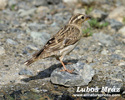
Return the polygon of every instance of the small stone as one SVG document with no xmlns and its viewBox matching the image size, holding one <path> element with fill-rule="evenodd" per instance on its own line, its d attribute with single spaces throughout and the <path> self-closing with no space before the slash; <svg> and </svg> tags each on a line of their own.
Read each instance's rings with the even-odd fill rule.
<svg viewBox="0 0 125 100">
<path fill-rule="evenodd" d="M 115 80 L 112 80 L 108 79 L 106 83 L 106 87 L 107 86 L 111 88 L 115 87 L 113 88 L 119 88 L 119 89 L 123 86 L 123 82 Z"/>
<path fill-rule="evenodd" d="M 62 3 L 62 0 L 46 0 L 48 4 L 57 4 Z"/>
<path fill-rule="evenodd" d="M 36 11 L 36 12 L 41 14 L 41 16 L 47 14 L 45 13 L 49 12 L 49 8 L 45 6 L 41 6 L 37 8 Z M 46 14 L 43 14 L 44 13 Z"/>
<path fill-rule="evenodd" d="M 38 31 L 42 30 L 47 26 L 44 24 L 32 23 L 31 23 L 27 25 L 30 29 L 32 31 Z"/>
<path fill-rule="evenodd" d="M 112 28 L 116 30 L 118 30 L 124 25 L 122 23 L 114 19 L 107 19 L 107 23 L 108 21 L 110 23 L 109 28 L 111 29 Z"/>
<path fill-rule="evenodd" d="M 88 57 L 87 60 L 87 62 L 91 63 L 93 60 L 93 58 L 92 57 Z"/>
<path fill-rule="evenodd" d="M 85 12 L 85 9 L 75 9 L 74 12 L 74 14 L 79 14 L 77 13 L 85 14 L 86 10 Z"/>
<path fill-rule="evenodd" d="M 19 73 L 19 75 L 32 75 L 34 74 L 30 71 L 26 69 L 21 69 Z"/>
<path fill-rule="evenodd" d="M 17 4 L 17 1 L 15 0 L 8 0 L 8 3 L 9 7 L 13 7 L 12 6 Z"/>
<path fill-rule="evenodd" d="M 89 5 L 95 1 L 96 0 L 79 0 L 84 4 L 85 4 Z"/>
<path fill-rule="evenodd" d="M 40 93 L 40 90 L 37 88 L 31 88 L 31 91 L 35 93 Z"/>
<path fill-rule="evenodd" d="M 103 55 L 107 55 L 108 51 L 104 49 L 101 53 Z"/>
<path fill-rule="evenodd" d="M 35 46 L 33 45 L 29 45 L 26 47 L 30 50 L 35 50 L 35 51 L 39 49 Z"/>
<path fill-rule="evenodd" d="M 93 38 L 97 41 L 101 42 L 100 43 L 105 45 L 108 46 L 113 44 L 113 37 L 109 35 L 105 34 L 101 32 L 99 33 L 95 33 L 93 34 Z"/>
<path fill-rule="evenodd" d="M 19 9 L 19 11 L 18 12 L 20 17 L 24 17 L 29 15 L 33 15 L 35 13 L 36 9 L 37 8 L 33 8 L 29 10 Z"/>
<path fill-rule="evenodd" d="M 70 6 L 73 6 L 78 3 L 78 0 L 64 0 L 62 1 Z"/>
<path fill-rule="evenodd" d="M 6 9 L 5 8 L 7 5 L 7 0 L 0 0 L 0 10 Z"/>
<path fill-rule="evenodd" d="M 47 5 L 47 0 L 33 0 L 32 4 L 34 4 L 32 5 L 39 7 L 37 6 Z"/>
<path fill-rule="evenodd" d="M 123 27 L 120 29 L 119 29 L 118 33 L 122 34 L 125 38 L 125 26 Z"/>
<path fill-rule="evenodd" d="M 34 31 L 30 33 L 31 37 L 32 37 L 34 42 L 38 44 L 43 45 L 48 41 L 49 38 L 50 40 L 50 35 L 48 33 L 44 32 L 34 32 Z"/>
<path fill-rule="evenodd" d="M 51 77 L 51 81 L 52 83 L 66 86 L 81 86 L 88 85 L 88 83 L 92 80 L 92 76 L 93 77 L 95 72 L 94 72 L 93 68 L 89 65 L 85 65 L 85 64 L 81 62 L 76 62 L 78 63 L 71 65 L 73 66 L 69 65 L 66 65 L 66 68 L 70 70 L 74 68 L 75 69 L 73 73 L 70 74 L 70 73 L 63 71 L 65 72 L 60 72 L 60 70 L 62 69 L 58 68 L 52 72 Z"/>
<path fill-rule="evenodd" d="M 120 61 L 119 66 L 125 66 L 125 62 L 121 62 Z"/>
<path fill-rule="evenodd" d="M 90 14 L 93 18 L 102 19 L 104 20 L 107 16 L 107 13 L 104 12 L 100 10 L 94 9 Z"/>
<path fill-rule="evenodd" d="M 4 48 L 0 46 L 0 55 L 4 55 L 5 53 L 5 49 Z"/>
<path fill-rule="evenodd" d="M 4 24 L 0 24 L 0 31 L 4 31 L 8 29 L 8 26 Z"/>
<path fill-rule="evenodd" d="M 7 39 L 6 41 L 8 44 L 17 45 L 18 43 L 11 39 Z"/>
<path fill-rule="evenodd" d="M 125 7 L 124 6 L 120 6 L 116 8 L 112 11 L 111 12 L 108 16 L 108 19 L 114 19 L 122 23 L 123 21 L 124 16 L 125 18 Z"/>
</svg>

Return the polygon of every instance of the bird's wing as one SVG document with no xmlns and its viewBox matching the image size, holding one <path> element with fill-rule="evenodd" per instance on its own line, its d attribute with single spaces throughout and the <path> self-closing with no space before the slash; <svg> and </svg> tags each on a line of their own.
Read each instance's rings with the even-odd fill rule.
<svg viewBox="0 0 125 100">
<path fill-rule="evenodd" d="M 38 53 L 40 56 L 43 52 L 43 54 L 51 52 L 56 51 L 63 49 L 63 48 L 68 46 L 71 45 L 75 44 L 81 37 L 81 35 L 80 31 L 77 27 L 68 25 L 63 28 L 49 40 L 46 44 L 43 49 L 42 49 L 37 53 L 36 53 L 32 56 L 36 56 L 37 55 L 38 57 Z"/>
<path fill-rule="evenodd" d="M 64 47 L 71 45 L 72 45 L 78 41 L 81 37 L 81 35 L 80 31 L 77 27 L 66 25 L 68 26 L 66 26 L 59 31 L 58 33 L 53 36 L 53 38 L 48 41 L 45 47 L 46 51 L 47 49 L 51 51 L 55 50 L 59 50 L 63 48 Z"/>
</svg>

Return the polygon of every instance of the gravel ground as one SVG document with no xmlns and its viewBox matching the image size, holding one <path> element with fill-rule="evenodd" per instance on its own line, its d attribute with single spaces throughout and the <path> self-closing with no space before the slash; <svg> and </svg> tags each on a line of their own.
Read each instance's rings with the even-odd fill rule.
<svg viewBox="0 0 125 100">
<path fill-rule="evenodd" d="M 65 87 L 65 85 L 60 83 L 60 81 L 54 83 L 52 78 L 51 73 L 56 74 L 56 68 L 61 69 L 62 65 L 54 58 L 48 58 L 40 60 L 34 63 L 28 67 L 22 63 L 32 56 L 32 54 L 44 46 L 44 45 L 52 35 L 56 34 L 57 31 L 67 23 L 72 14 L 81 12 L 90 14 L 92 17 L 97 19 L 100 23 L 104 23 L 105 21 L 110 22 L 108 26 L 101 28 L 91 26 L 86 23 L 86 27 L 82 27 L 85 29 L 88 27 L 92 27 L 92 35 L 87 37 L 83 37 L 78 46 L 68 55 L 64 59 L 65 62 L 71 62 L 72 64 L 66 66 L 75 66 L 78 64 L 85 64 L 91 67 L 94 71 L 94 75 L 90 78 L 91 80 L 83 87 L 90 86 L 98 86 L 100 87 L 105 86 L 112 87 L 114 86 L 121 89 L 121 91 L 124 91 L 125 79 L 125 19 L 124 15 L 125 5 L 124 1 L 120 0 L 120 1 L 115 0 L 114 2 L 104 0 L 104 2 L 96 0 L 80 0 L 82 2 L 74 1 L 70 6 L 71 0 L 32 0 L 29 3 L 29 0 L 0 0 L 0 83 L 1 93 L 0 97 L 4 97 L 3 100 L 7 98 L 14 98 L 14 95 L 25 94 L 32 95 L 28 92 L 24 92 L 30 90 L 34 93 L 43 93 L 41 98 L 43 99 L 45 94 L 50 95 L 46 98 L 58 98 L 57 100 L 70 98 L 72 100 L 77 99 L 72 96 L 73 90 L 77 87 Z M 6 96 L 5 91 L 10 97 Z M 21 96 L 25 98 L 25 95 Z M 85 99 L 84 97 L 80 100 Z M 76 6 L 74 9 L 74 4 Z M 113 100 L 112 98 L 108 100 Z M 68 77 L 66 73 L 66 77 Z"/>
</svg>

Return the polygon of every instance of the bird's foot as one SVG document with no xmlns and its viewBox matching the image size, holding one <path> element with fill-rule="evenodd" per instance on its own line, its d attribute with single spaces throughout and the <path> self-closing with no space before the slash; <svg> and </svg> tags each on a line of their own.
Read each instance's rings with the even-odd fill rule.
<svg viewBox="0 0 125 100">
<path fill-rule="evenodd" d="M 60 70 L 60 72 L 65 71 L 70 72 L 68 73 L 72 73 L 74 70 L 73 70 L 64 69 Z"/>
</svg>

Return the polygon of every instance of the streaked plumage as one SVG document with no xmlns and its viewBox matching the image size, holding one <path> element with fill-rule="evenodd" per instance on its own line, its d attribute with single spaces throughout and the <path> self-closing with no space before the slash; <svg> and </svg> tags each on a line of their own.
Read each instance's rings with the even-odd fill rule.
<svg viewBox="0 0 125 100">
<path fill-rule="evenodd" d="M 75 47 L 78 43 L 82 36 L 82 34 L 81 27 L 83 22 L 90 18 L 89 16 L 81 14 L 77 14 L 73 16 L 72 16 L 69 21 L 67 25 L 64 27 L 56 34 L 50 39 L 42 49 L 34 54 L 33 57 L 25 62 L 26 65 L 30 65 L 30 64 L 39 59 L 43 59 L 48 57 L 53 56 L 60 60 L 64 68 L 64 71 L 73 72 L 66 69 L 66 68 L 62 61 L 64 56 L 71 52 Z"/>
</svg>

